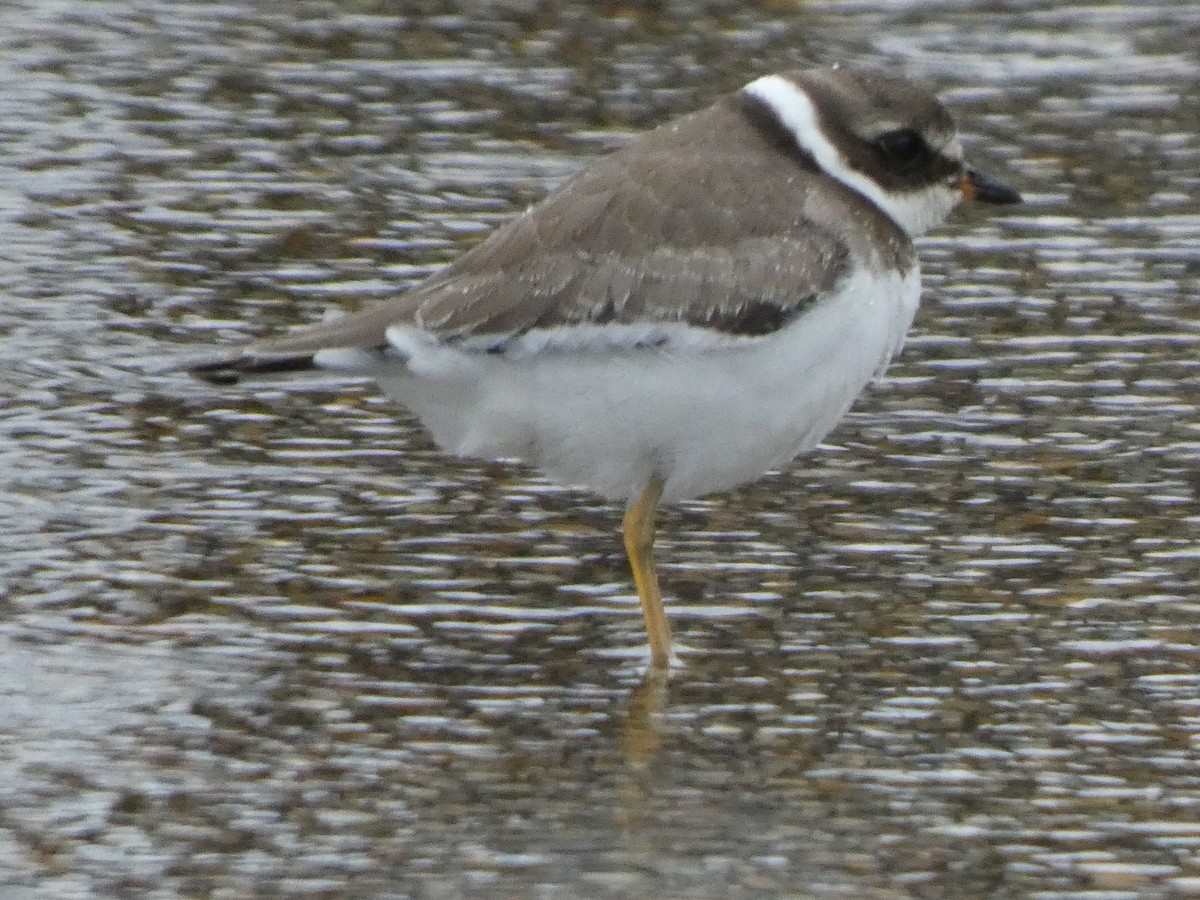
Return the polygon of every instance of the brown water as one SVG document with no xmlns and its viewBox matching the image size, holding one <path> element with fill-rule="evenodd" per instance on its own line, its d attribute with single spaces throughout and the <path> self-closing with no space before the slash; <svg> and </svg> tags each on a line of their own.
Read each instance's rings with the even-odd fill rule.
<svg viewBox="0 0 1200 900">
<path fill-rule="evenodd" d="M 1200 896 L 1200 476 L 1200 7 L 1193 3 L 805 2 L 640 4 L 276 2 L 6 2 L 0 34 L 0 605 L 0 894 L 6 898 L 177 897 L 559 898 L 906 897 L 1122 898 Z M 664 515 L 660 557 L 679 640 L 695 651 L 664 691 L 636 687 L 641 624 L 617 536 L 620 512 L 513 467 L 452 463 L 364 387 L 319 380 L 284 389 L 217 389 L 156 370 L 159 362 L 395 294 L 621 137 L 775 68 L 856 58 L 905 65 L 937 82 L 963 124 L 972 158 L 1025 192 L 1024 208 L 963 214 L 924 245 L 927 295 L 908 349 L 819 453 L 738 493 L 682 506 Z"/>
</svg>

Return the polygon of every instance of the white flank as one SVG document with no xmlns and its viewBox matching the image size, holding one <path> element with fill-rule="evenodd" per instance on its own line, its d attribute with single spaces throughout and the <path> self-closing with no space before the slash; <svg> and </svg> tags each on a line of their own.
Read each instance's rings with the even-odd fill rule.
<svg viewBox="0 0 1200 900">
<path fill-rule="evenodd" d="M 725 334 L 716 329 L 696 327 L 682 322 L 651 322 L 637 323 L 587 323 L 538 329 L 526 333 L 509 342 L 504 350 L 506 358 L 515 359 L 556 352 L 576 352 L 589 353 L 670 348 L 673 353 L 683 350 L 697 352 L 746 341 L 752 338 Z M 485 336 L 477 340 L 469 339 L 462 344 L 467 349 L 474 350 L 480 345 L 494 344 L 496 339 Z"/>
<path fill-rule="evenodd" d="M 662 345 L 631 350 L 625 342 L 637 331 L 618 329 L 605 340 L 598 332 L 609 326 L 565 327 L 543 335 L 532 334 L 512 353 L 486 353 L 444 345 L 413 328 L 391 328 L 387 334 L 396 354 L 371 372 L 384 390 L 414 412 L 444 449 L 465 456 L 525 459 L 563 483 L 586 486 L 609 499 L 629 499 L 656 473 L 665 480 L 664 500 L 678 500 L 736 486 L 782 465 L 825 438 L 866 384 L 898 350 L 915 311 L 919 293 L 918 271 L 879 275 L 862 266 L 840 284 L 838 290 L 779 331 L 761 338 L 713 338 L 709 330 L 682 325 L 670 328 Z"/>
<path fill-rule="evenodd" d="M 961 197 L 955 186 L 938 184 L 924 190 L 905 193 L 889 193 L 868 177 L 851 166 L 843 155 L 822 131 L 814 105 L 803 88 L 783 76 L 771 75 L 759 78 L 745 87 L 745 91 L 768 105 L 782 125 L 792 133 L 799 147 L 810 154 L 822 171 L 859 193 L 885 212 L 911 236 L 919 236 L 943 221 Z"/>
</svg>

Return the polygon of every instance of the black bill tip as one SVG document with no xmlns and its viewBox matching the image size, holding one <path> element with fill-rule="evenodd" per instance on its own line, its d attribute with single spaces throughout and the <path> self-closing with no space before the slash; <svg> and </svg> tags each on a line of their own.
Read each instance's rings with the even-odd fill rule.
<svg viewBox="0 0 1200 900">
<path fill-rule="evenodd" d="M 967 169 L 964 173 L 960 182 L 960 188 L 963 198 L 968 201 L 981 202 L 993 204 L 1014 204 L 1022 202 L 1020 194 L 1014 189 L 987 175 L 972 169 Z"/>
</svg>

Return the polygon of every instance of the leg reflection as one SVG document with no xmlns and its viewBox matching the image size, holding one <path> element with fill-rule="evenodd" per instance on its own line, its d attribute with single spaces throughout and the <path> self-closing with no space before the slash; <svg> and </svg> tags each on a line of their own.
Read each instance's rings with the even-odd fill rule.
<svg viewBox="0 0 1200 900">
<path fill-rule="evenodd" d="M 668 682 L 668 671 L 663 668 L 651 668 L 637 687 L 631 692 L 622 730 L 620 745 L 627 776 L 620 788 L 622 803 L 617 812 L 618 822 L 626 827 L 638 824 L 645 817 L 646 805 L 653 792 L 653 764 L 663 741 L 662 730 L 662 714 L 665 708 Z"/>
</svg>

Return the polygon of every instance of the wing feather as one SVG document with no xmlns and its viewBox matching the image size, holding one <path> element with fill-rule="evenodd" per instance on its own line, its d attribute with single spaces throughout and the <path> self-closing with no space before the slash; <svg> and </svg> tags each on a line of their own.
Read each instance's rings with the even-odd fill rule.
<svg viewBox="0 0 1200 900">
<path fill-rule="evenodd" d="M 534 207 L 497 229 L 487 239 L 408 294 L 364 311 L 245 347 L 240 358 L 248 369 L 258 362 L 277 364 L 330 348 L 377 348 L 385 345 L 389 326 L 411 324 L 446 342 L 495 347 L 533 331 L 587 323 L 682 323 L 707 326 L 746 336 L 765 335 L 798 315 L 842 277 L 852 257 L 848 231 L 819 228 L 805 210 L 827 209 L 832 199 L 800 162 L 781 155 L 769 138 L 746 126 L 736 101 L 727 100 L 654 131 L 601 160 Z M 721 144 L 729 149 L 717 157 L 703 142 L 730 129 L 742 129 L 746 140 Z"/>
</svg>

